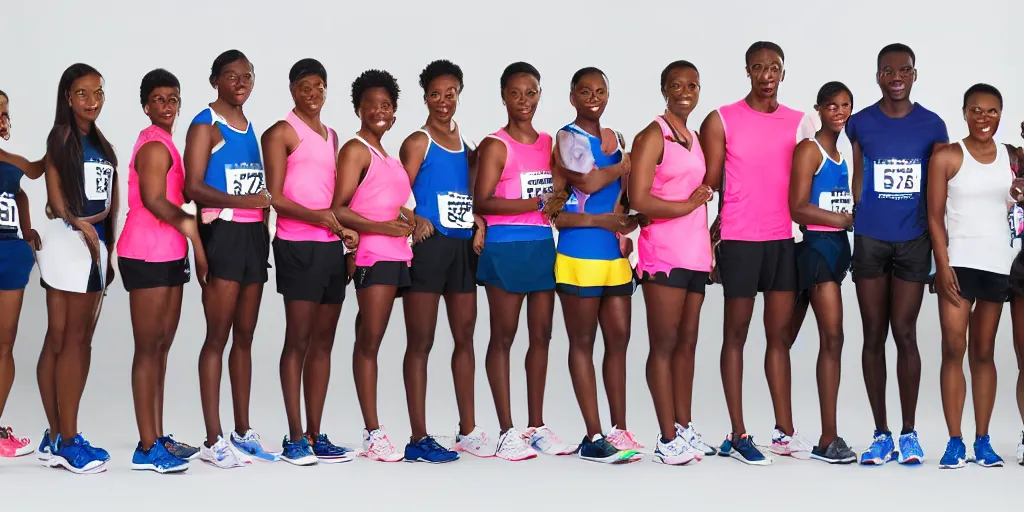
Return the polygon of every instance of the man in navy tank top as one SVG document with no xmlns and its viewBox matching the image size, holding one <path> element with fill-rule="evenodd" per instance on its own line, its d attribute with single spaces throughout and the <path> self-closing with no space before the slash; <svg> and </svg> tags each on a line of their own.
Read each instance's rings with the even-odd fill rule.
<svg viewBox="0 0 1024 512">
<path fill-rule="evenodd" d="M 853 273 L 862 319 L 864 338 L 862 361 L 866 386 L 875 424 L 874 442 L 861 457 L 861 464 L 883 464 L 897 457 L 901 464 L 921 464 L 924 456 L 915 431 L 915 418 L 921 366 L 916 337 L 916 325 L 925 285 L 930 279 L 932 264 L 931 244 L 927 229 L 925 192 L 928 163 L 934 150 L 949 141 L 946 125 L 937 114 L 910 100 L 910 92 L 917 79 L 916 58 L 912 48 L 896 42 L 883 48 L 878 55 L 876 78 L 882 93 L 881 100 L 852 115 L 845 129 L 853 147 L 854 240 Z M 888 427 L 885 400 L 886 372 L 885 345 L 891 325 L 897 348 L 899 372 L 898 376 L 903 422 L 897 446 Z"/>
</svg>

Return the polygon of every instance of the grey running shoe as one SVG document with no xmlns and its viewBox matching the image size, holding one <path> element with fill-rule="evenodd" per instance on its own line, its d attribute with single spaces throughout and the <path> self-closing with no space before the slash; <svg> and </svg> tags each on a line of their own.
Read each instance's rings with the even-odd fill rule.
<svg viewBox="0 0 1024 512">
<path fill-rule="evenodd" d="M 817 446 L 812 449 L 811 458 L 831 464 L 848 464 L 856 462 L 857 458 L 856 454 L 845 442 L 841 437 L 838 437 L 833 441 L 823 450 Z"/>
</svg>

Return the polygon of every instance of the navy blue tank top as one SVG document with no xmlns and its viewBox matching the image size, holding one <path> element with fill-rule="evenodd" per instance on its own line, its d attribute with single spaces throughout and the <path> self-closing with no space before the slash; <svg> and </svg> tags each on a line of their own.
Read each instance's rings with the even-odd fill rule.
<svg viewBox="0 0 1024 512">
<path fill-rule="evenodd" d="M 0 240 L 11 240 L 21 238 L 20 230 L 20 215 L 16 201 L 16 194 L 20 189 L 20 183 L 23 173 L 18 167 L 7 162 L 0 162 Z"/>
<path fill-rule="evenodd" d="M 449 237 L 459 239 L 468 239 L 472 237 L 474 221 L 471 194 L 469 190 L 469 166 L 467 145 L 463 139 L 460 151 L 451 151 L 436 143 L 426 130 L 419 130 L 428 136 L 429 143 L 427 151 L 413 184 L 412 189 L 416 205 L 416 213 L 430 221 L 438 232 Z"/>
<path fill-rule="evenodd" d="M 87 217 L 99 214 L 106 210 L 110 205 L 112 190 L 112 180 L 114 172 L 114 167 L 103 152 L 102 148 L 92 142 L 89 137 L 82 135 L 81 140 L 83 151 L 83 173 L 82 202 L 83 208 L 82 217 Z M 104 222 L 94 223 L 100 242 L 105 243 L 106 237 Z"/>
</svg>

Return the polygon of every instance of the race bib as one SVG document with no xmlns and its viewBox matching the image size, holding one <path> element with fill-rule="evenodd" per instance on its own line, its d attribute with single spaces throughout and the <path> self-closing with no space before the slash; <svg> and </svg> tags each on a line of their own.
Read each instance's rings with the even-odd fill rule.
<svg viewBox="0 0 1024 512">
<path fill-rule="evenodd" d="M 259 193 L 261 189 L 265 188 L 265 179 L 264 170 L 259 165 L 248 165 L 244 164 L 238 167 L 225 166 L 226 192 L 230 195 L 251 195 Z"/>
<path fill-rule="evenodd" d="M 13 197 L 9 197 L 5 196 L 0 197 L 0 228 L 7 229 L 13 228 L 17 229 L 19 225 L 19 215 L 16 201 Z"/>
<path fill-rule="evenodd" d="M 109 197 L 110 189 L 110 185 L 114 170 L 112 166 L 106 163 L 98 162 L 84 162 L 83 184 L 84 192 L 87 200 L 94 201 L 106 201 Z"/>
<path fill-rule="evenodd" d="M 877 194 L 912 194 L 921 192 L 922 166 L 919 161 L 906 159 L 889 159 L 874 162 L 874 189 Z"/>
<path fill-rule="evenodd" d="M 437 197 L 438 203 L 439 220 L 442 227 L 449 229 L 472 229 L 474 224 L 473 205 L 473 201 L 470 196 L 454 192 L 439 193 Z"/>
<path fill-rule="evenodd" d="M 522 199 L 531 199 L 545 195 L 553 192 L 553 183 L 552 176 L 550 171 L 534 171 L 520 174 Z"/>
<path fill-rule="evenodd" d="M 1010 245 L 1013 246 L 1015 240 L 1019 238 L 1024 238 L 1024 209 L 1020 205 L 1014 204 L 1008 213 L 1008 217 L 1007 217 L 1010 230 Z"/>
<path fill-rule="evenodd" d="M 852 208 L 853 204 L 852 195 L 849 191 L 829 191 L 820 193 L 818 201 L 818 206 L 825 210 L 838 213 L 844 213 L 848 214 L 852 213 Z"/>
</svg>

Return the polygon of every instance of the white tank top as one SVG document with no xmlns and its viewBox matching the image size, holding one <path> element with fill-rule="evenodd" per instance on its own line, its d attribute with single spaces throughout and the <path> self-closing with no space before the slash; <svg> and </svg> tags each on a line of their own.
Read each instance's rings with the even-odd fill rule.
<svg viewBox="0 0 1024 512">
<path fill-rule="evenodd" d="M 1008 275 L 1016 253 L 1009 231 L 1007 215 L 1012 204 L 1009 200 L 1008 191 L 1014 177 L 1010 165 L 1009 156 L 1004 145 L 997 143 L 997 155 L 995 160 L 988 164 L 978 163 L 960 140 L 963 156 L 963 162 L 958 172 L 948 183 L 946 207 L 946 223 L 949 242 L 948 251 L 950 266 L 970 268 L 1004 275 Z"/>
</svg>

